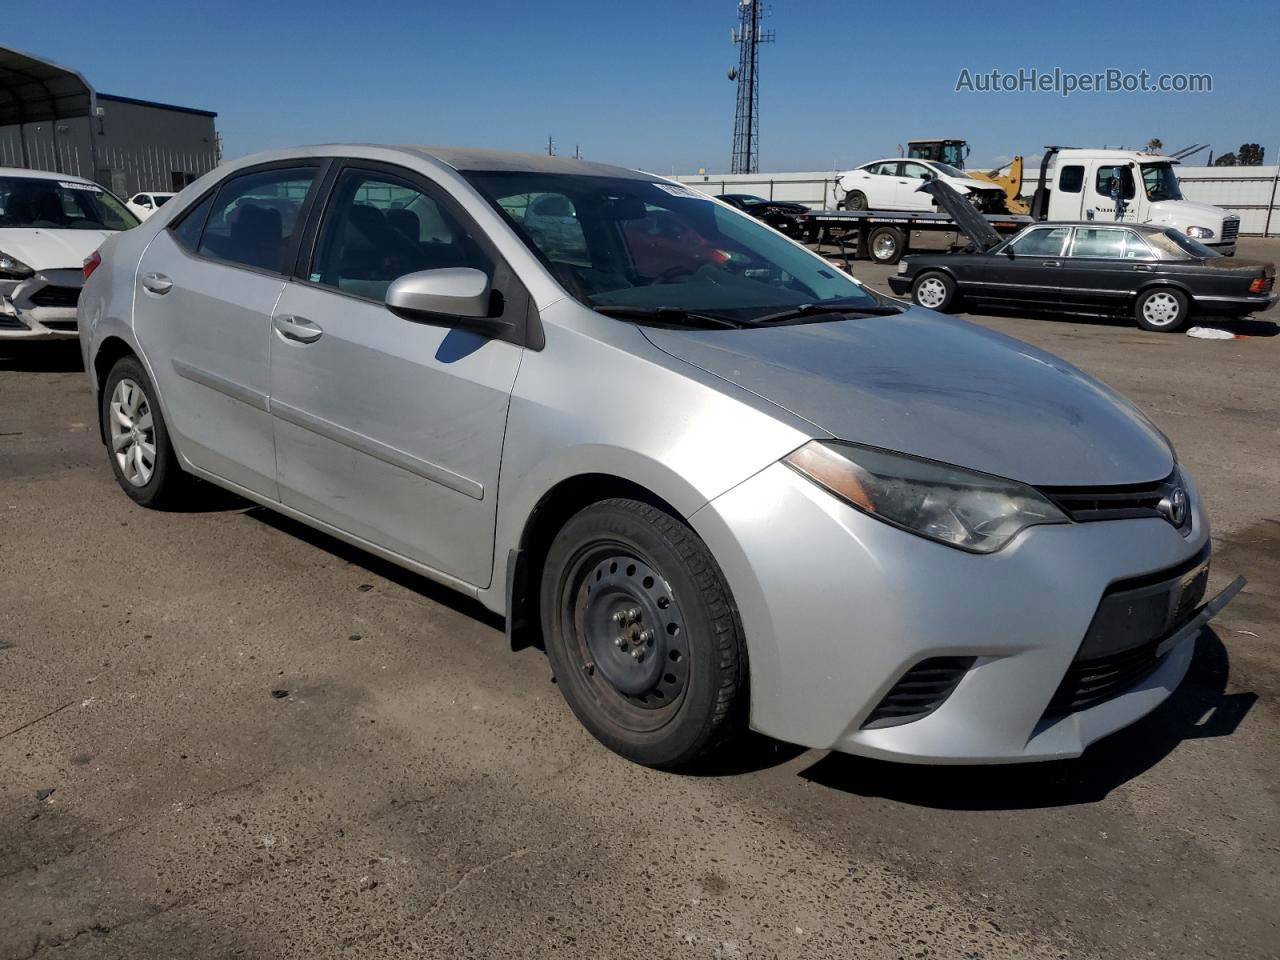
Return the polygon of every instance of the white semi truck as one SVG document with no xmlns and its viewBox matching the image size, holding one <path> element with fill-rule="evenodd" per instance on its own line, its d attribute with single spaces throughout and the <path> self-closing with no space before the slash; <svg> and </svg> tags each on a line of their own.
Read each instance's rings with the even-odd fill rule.
<svg viewBox="0 0 1280 960">
<path fill-rule="evenodd" d="M 1137 151 L 1048 147 L 1040 165 L 1041 180 L 1032 198 L 1031 215 L 1036 220 L 1073 221 L 1118 221 L 1162 225 L 1174 228 L 1227 256 L 1235 254 L 1240 218 L 1217 207 L 1184 199 L 1175 170 L 1176 158 Z"/>
</svg>

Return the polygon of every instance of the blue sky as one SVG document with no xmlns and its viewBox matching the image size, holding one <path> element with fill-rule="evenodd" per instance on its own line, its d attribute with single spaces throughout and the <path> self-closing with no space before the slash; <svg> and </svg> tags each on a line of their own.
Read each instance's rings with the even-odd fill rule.
<svg viewBox="0 0 1280 960">
<path fill-rule="evenodd" d="M 565 155 L 579 144 L 585 157 L 668 173 L 728 170 L 735 89 L 725 74 L 737 57 L 728 37 L 736 16 L 734 0 L 574 3 L 567 0 L 430 0 L 155 2 L 61 0 L 53 17 L 47 0 L 5 0 L 4 43 L 77 68 L 99 91 L 217 110 L 227 158 L 274 146 L 342 140 L 435 143 L 544 151 L 549 133 Z M 768 24 L 778 36 L 762 53 L 761 170 L 831 170 L 893 154 L 911 136 L 961 136 L 972 142 L 971 167 L 1023 153 L 1033 157 L 1045 143 L 1134 146 L 1158 136 L 1169 149 L 1207 140 L 1220 153 L 1247 141 L 1262 142 L 1272 163 L 1280 150 L 1274 9 L 1167 0 L 1159 3 L 987 4 L 775 0 Z M 1105 70 L 1211 73 L 1212 94 L 956 94 L 958 73 L 1056 67 L 1079 73 Z M 1038 10 L 1040 19 L 1010 18 L 1005 12 Z"/>
</svg>

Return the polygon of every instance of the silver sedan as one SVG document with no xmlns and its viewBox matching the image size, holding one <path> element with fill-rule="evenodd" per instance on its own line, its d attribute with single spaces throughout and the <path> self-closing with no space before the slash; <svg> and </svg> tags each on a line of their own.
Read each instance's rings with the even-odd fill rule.
<svg viewBox="0 0 1280 960">
<path fill-rule="evenodd" d="M 653 175 L 567 159 L 451 149 L 331 146 L 259 154 L 219 168 L 184 190 L 139 228 L 111 237 L 86 264 L 79 331 L 112 469 L 126 494 L 154 508 L 190 495 L 189 478 L 203 478 L 468 594 L 506 618 L 512 645 L 542 644 L 567 703 L 598 740 L 636 762 L 668 768 L 692 763 L 749 727 L 797 744 L 915 762 L 1000 762 L 1067 757 L 1154 709 L 1183 678 L 1200 628 L 1241 585 L 1205 602 L 1210 532 L 1199 496 L 1164 435 L 1131 404 L 1059 358 L 968 323 L 880 297 L 805 248 L 725 204 Z"/>
</svg>

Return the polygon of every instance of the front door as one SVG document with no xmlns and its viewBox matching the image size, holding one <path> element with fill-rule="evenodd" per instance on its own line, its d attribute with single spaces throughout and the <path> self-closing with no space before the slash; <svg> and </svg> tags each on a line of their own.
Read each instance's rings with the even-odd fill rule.
<svg viewBox="0 0 1280 960">
<path fill-rule="evenodd" d="M 971 283 L 961 289 L 976 298 L 1029 306 L 1054 305 L 1058 303 L 1064 252 L 1072 228 L 1044 226 L 1027 230 L 997 252 L 973 258 L 982 263 L 971 271 Z"/>
<path fill-rule="evenodd" d="M 319 169 L 318 162 L 261 168 L 232 176 L 152 240 L 137 271 L 134 317 L 139 341 L 153 347 L 152 354 L 163 359 L 151 370 L 179 448 L 194 465 L 263 496 L 276 499 L 273 429 L 268 411 L 270 319 L 284 285 L 285 266 L 291 263 L 306 201 Z"/>
<path fill-rule="evenodd" d="M 918 190 L 935 173 L 923 164 L 905 160 L 901 165 L 896 190 L 896 201 L 900 209 L 909 210 L 930 211 L 935 208 L 934 201 L 930 195 Z"/>
<path fill-rule="evenodd" d="M 1137 222 L 1140 204 L 1137 194 L 1133 168 L 1125 161 L 1108 162 L 1102 161 L 1097 164 L 1090 189 L 1091 201 L 1086 208 L 1086 218 L 1102 222 Z M 1092 209 L 1093 217 L 1087 216 Z"/>
<path fill-rule="evenodd" d="M 486 587 L 490 581 L 500 456 L 510 395 L 523 348 L 460 330 L 406 320 L 391 313 L 382 301 L 389 284 L 400 275 L 432 268 L 467 266 L 488 271 L 505 311 L 527 311 L 528 295 L 473 224 L 439 187 L 405 169 L 350 161 L 335 180 L 305 273 L 287 284 L 275 309 L 271 338 L 271 407 L 275 429 L 277 474 L 282 502 L 320 521 L 470 585 Z"/>
</svg>

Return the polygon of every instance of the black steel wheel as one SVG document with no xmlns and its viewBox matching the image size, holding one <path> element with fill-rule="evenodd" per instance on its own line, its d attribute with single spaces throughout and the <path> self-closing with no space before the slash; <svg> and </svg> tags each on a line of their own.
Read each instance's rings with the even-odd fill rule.
<svg viewBox="0 0 1280 960">
<path fill-rule="evenodd" d="M 864 193 L 860 191 L 855 190 L 849 192 L 844 199 L 844 209 L 858 211 L 868 209 L 868 202 Z"/>
<path fill-rule="evenodd" d="M 594 736 L 615 752 L 644 765 L 669 768 L 686 765 L 713 750 L 745 727 L 746 662 L 737 615 L 721 573 L 701 540 L 683 523 L 652 505 L 620 499 L 596 503 L 571 518 L 553 541 L 544 567 L 541 596 L 544 638 L 557 682 L 573 712 Z"/>
</svg>

